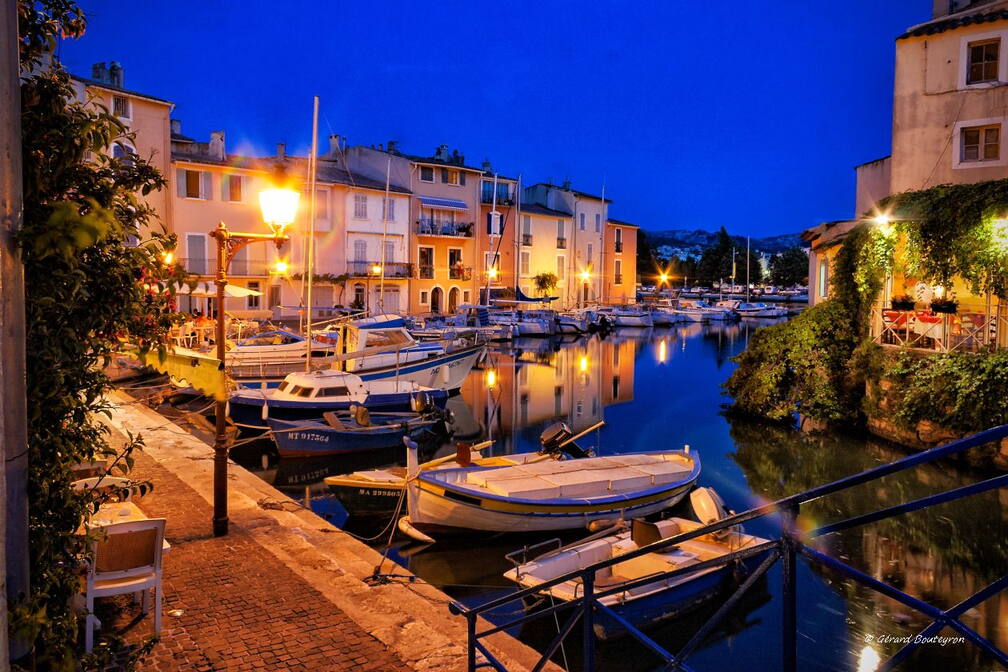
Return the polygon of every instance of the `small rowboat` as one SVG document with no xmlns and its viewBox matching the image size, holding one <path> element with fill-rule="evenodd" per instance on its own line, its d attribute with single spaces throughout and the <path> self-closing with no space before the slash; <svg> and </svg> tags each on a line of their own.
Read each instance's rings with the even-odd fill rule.
<svg viewBox="0 0 1008 672">
<path fill-rule="evenodd" d="M 700 459 L 686 449 L 680 450 L 626 454 L 568 460 L 550 459 L 538 463 L 496 467 L 473 466 L 429 471 L 410 469 L 407 484 L 408 517 L 399 525 L 425 532 L 441 530 L 451 531 L 472 530 L 510 532 L 525 532 L 583 528 L 599 521 L 644 516 L 672 506 L 682 499 L 697 479 L 700 469 Z M 415 450 L 411 447 L 408 464 L 417 465 Z"/>
<path fill-rule="evenodd" d="M 440 417 L 422 415 L 415 413 L 367 413 L 363 407 L 357 407 L 365 412 L 358 410 L 341 413 L 327 412 L 324 419 L 291 421 L 274 418 L 267 419 L 280 455 L 287 457 L 299 457 L 340 454 L 378 450 L 400 444 L 405 435 L 415 440 L 426 432 L 434 433 L 435 425 L 441 421 Z"/>
<path fill-rule="evenodd" d="M 750 573 L 766 558 L 766 553 L 757 553 L 742 560 L 654 581 L 619 592 L 620 585 L 649 576 L 681 569 L 763 544 L 768 540 L 743 533 L 740 525 L 710 533 L 596 571 L 595 591 L 618 591 L 600 598 L 600 602 L 634 625 L 640 627 L 682 615 L 720 593 L 737 575 Z M 523 562 L 505 573 L 505 577 L 525 588 L 534 587 L 552 579 L 631 552 L 657 541 L 701 528 L 719 520 L 726 514 L 719 496 L 711 488 L 698 488 L 690 495 L 691 503 L 701 523 L 676 517 L 654 523 L 632 520 L 632 529 L 603 536 L 595 535 L 585 540 L 555 549 L 531 561 Z M 580 578 L 559 583 L 541 591 L 559 603 L 583 598 Z M 612 639 L 625 634 L 625 629 L 614 620 L 606 618 L 594 621 L 595 634 L 602 639 Z"/>
</svg>

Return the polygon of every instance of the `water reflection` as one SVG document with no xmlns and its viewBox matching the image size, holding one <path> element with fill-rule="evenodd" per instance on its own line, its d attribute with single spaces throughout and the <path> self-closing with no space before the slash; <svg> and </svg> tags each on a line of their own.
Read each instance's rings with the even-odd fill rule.
<svg viewBox="0 0 1008 672">
<path fill-rule="evenodd" d="M 729 359 L 743 349 L 758 325 L 746 322 L 726 325 L 692 324 L 677 328 L 622 331 L 603 339 L 596 337 L 557 341 L 525 339 L 497 348 L 449 402 L 457 440 L 494 439 L 493 454 L 536 450 L 541 430 L 561 419 L 578 432 L 604 419 L 607 425 L 586 437 L 582 444 L 604 454 L 692 445 L 704 461 L 699 483 L 715 487 L 731 509 L 742 510 L 896 459 L 904 454 L 887 443 L 859 436 L 828 435 L 806 436 L 789 429 L 725 418 L 720 412 L 725 400 L 719 387 L 734 368 Z M 1008 490 L 1003 489 L 830 536 L 820 542 L 824 550 L 867 573 L 941 607 L 951 607 L 998 576 L 1008 565 Z M 927 619 L 899 604 L 821 569 L 799 564 L 799 664 L 803 670 L 869 669 L 901 648 L 897 638 L 917 633 Z M 422 549 L 398 543 L 389 550 L 390 557 L 463 602 L 475 604 L 512 590 L 500 575 L 508 568 L 504 555 L 532 539 L 499 536 L 457 537 Z M 774 570 L 689 660 L 695 670 L 724 670 L 726 660 L 744 657 L 749 669 L 780 669 L 780 571 Z M 808 504 L 803 510 L 803 524 L 810 527 L 974 482 L 977 476 L 952 463 L 922 467 Z M 344 457 L 304 461 L 271 459 L 264 470 L 257 454 L 241 460 L 299 499 L 307 486 L 312 508 L 342 525 L 348 515 L 320 482 L 325 475 L 402 462 L 401 450 L 348 460 Z M 994 669 L 970 644 L 928 645 L 906 663 L 905 669 L 942 670 Z M 1008 648 L 1008 594 L 1001 593 L 967 613 L 964 621 L 1001 648 Z M 599 669 L 650 669 L 656 664 L 633 641 L 621 641 L 601 647 Z M 689 617 L 665 625 L 651 633 L 659 643 L 673 650 L 690 638 L 716 604 Z M 550 619 L 516 633 L 534 645 L 544 646 L 556 632 Z M 750 522 L 746 529 L 761 536 L 776 535 L 778 522 L 769 519 Z M 577 643 L 565 647 L 571 669 L 579 669 Z M 431 456 L 449 453 L 450 446 L 433 446 Z"/>
</svg>

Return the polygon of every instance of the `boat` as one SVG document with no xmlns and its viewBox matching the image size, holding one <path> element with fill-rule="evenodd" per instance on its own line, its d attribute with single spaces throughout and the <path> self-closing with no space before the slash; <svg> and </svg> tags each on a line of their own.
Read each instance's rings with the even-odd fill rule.
<svg viewBox="0 0 1008 672">
<path fill-rule="evenodd" d="M 515 336 L 521 336 L 544 337 L 552 335 L 557 330 L 554 320 L 542 317 L 536 311 L 504 310 L 495 309 L 488 314 L 491 324 L 509 327 Z"/>
<path fill-rule="evenodd" d="M 683 315 L 691 321 L 729 321 L 737 319 L 738 315 L 730 305 L 735 302 L 727 301 L 722 301 L 713 306 L 702 300 L 692 300 L 688 301 L 680 300 L 680 304 L 678 308 L 674 309 L 675 313 Z"/>
<path fill-rule="evenodd" d="M 323 418 L 295 421 L 268 418 L 267 423 L 277 446 L 278 452 L 282 457 L 303 457 L 321 455 L 334 455 L 383 449 L 401 444 L 404 435 L 416 440 L 425 435 L 447 435 L 450 430 L 444 425 L 445 419 L 438 414 L 400 413 L 371 413 L 364 407 L 352 407 L 347 412 L 327 412 Z"/>
<path fill-rule="evenodd" d="M 232 394 L 228 403 L 230 417 L 241 429 L 266 430 L 268 417 L 286 420 L 308 420 L 320 417 L 326 412 L 347 410 L 353 405 L 363 406 L 372 411 L 401 411 L 416 410 L 433 405 L 443 408 L 448 396 L 447 391 L 429 388 L 408 380 L 365 380 L 355 374 L 332 370 L 291 373 L 274 389 L 241 389 Z"/>
<path fill-rule="evenodd" d="M 670 326 L 682 320 L 681 316 L 672 311 L 671 307 L 652 303 L 643 306 L 644 310 L 650 313 L 652 320 L 654 326 L 659 327 Z"/>
<path fill-rule="evenodd" d="M 236 342 L 228 342 L 225 357 L 225 366 L 229 375 L 235 379 L 271 376 L 281 377 L 292 372 L 305 369 L 305 361 L 309 351 L 305 337 L 284 329 L 277 329 L 263 332 L 241 339 Z M 311 356 L 314 364 L 325 366 L 337 355 L 337 344 L 325 339 L 313 339 L 311 347 Z M 205 352 L 176 346 L 173 352 L 180 355 L 205 355 Z"/>
<path fill-rule="evenodd" d="M 473 466 L 429 471 L 408 470 L 407 491 L 408 517 L 400 526 L 426 532 L 471 530 L 505 532 L 526 532 L 582 528 L 598 521 L 644 516 L 672 506 L 685 496 L 699 475 L 701 461 L 687 449 L 589 457 L 573 460 L 551 458 L 532 464 L 492 467 Z M 407 464 L 416 465 L 415 448 L 410 448 Z M 557 432 L 562 435 L 570 431 L 559 422 Z"/>
<path fill-rule="evenodd" d="M 653 326 L 653 320 L 650 312 L 634 306 L 614 306 L 599 308 L 597 312 L 601 315 L 607 316 L 614 327 L 633 327 L 644 328 Z"/>
<path fill-rule="evenodd" d="M 448 327 L 473 329 L 487 341 L 508 341 L 517 335 L 517 330 L 510 324 L 497 324 L 492 322 L 490 318 L 490 307 L 485 305 L 464 304 L 458 307 L 458 312 L 454 315 L 444 318 L 443 324 Z M 432 325 L 425 324 L 425 328 L 437 328 Z"/>
<path fill-rule="evenodd" d="M 776 306 L 772 306 L 762 302 L 739 302 L 735 310 L 742 318 L 772 318 L 785 317 L 788 313 L 787 309 Z"/>
<path fill-rule="evenodd" d="M 587 317 L 568 312 L 557 313 L 556 320 L 556 333 L 561 334 L 576 335 L 588 333 L 589 329 L 589 322 Z"/>
<path fill-rule="evenodd" d="M 523 588 L 531 588 L 558 577 L 631 552 L 661 540 L 698 529 L 722 519 L 726 514 L 722 501 L 713 489 L 701 487 L 690 493 L 691 504 L 700 522 L 674 517 L 652 523 L 634 519 L 629 530 L 599 535 L 555 549 L 530 561 L 521 562 L 503 575 Z M 643 627 L 687 613 L 720 593 L 741 574 L 749 574 L 765 559 L 765 553 L 757 553 L 742 560 L 648 583 L 599 598 L 599 602 L 636 627 Z M 704 535 L 598 570 L 595 581 L 596 591 L 616 590 L 621 585 L 655 574 L 684 568 L 766 543 L 767 539 L 745 534 L 740 525 Z M 542 591 L 553 602 L 569 602 L 583 597 L 581 582 L 575 579 L 556 584 Z M 595 635 L 604 640 L 614 639 L 626 633 L 624 627 L 612 619 L 598 618 L 594 624 Z"/>
</svg>

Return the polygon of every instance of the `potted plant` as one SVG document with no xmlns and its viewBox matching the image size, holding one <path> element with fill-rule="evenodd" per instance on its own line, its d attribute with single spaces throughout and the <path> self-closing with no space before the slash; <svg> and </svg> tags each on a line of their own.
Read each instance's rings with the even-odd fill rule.
<svg viewBox="0 0 1008 672">
<path fill-rule="evenodd" d="M 931 301 L 930 306 L 933 313 L 940 314 L 956 314 L 958 307 L 958 301 L 954 298 L 947 298 L 943 299 L 935 299 Z"/>
<path fill-rule="evenodd" d="M 902 311 L 907 311 L 915 309 L 915 299 L 908 294 L 903 294 L 901 295 L 893 296 L 891 300 L 891 306 L 893 310 Z"/>
</svg>

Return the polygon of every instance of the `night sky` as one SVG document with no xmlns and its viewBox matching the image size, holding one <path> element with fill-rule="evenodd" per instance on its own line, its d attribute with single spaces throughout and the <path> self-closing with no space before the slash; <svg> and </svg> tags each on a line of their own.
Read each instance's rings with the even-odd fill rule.
<svg viewBox="0 0 1008 672">
<path fill-rule="evenodd" d="M 889 154 L 894 40 L 908 26 L 928 20 L 931 0 L 755 0 L 635 2 L 339 2 L 189 1 L 111 2 L 79 0 L 91 20 L 83 40 L 63 43 L 60 56 L 71 72 L 89 77 L 92 62 L 116 60 L 124 64 L 127 88 L 174 101 L 185 134 L 205 142 L 211 130 L 225 129 L 229 152 L 272 154 L 276 142 L 286 141 L 289 151 L 305 152 L 310 144 L 312 95 L 320 96 L 320 138 L 335 132 L 349 137 L 350 144 L 379 144 L 394 138 L 404 152 L 430 155 L 440 143 L 460 150 L 472 166 L 489 157 L 497 171 L 531 182 L 571 178 L 576 188 L 613 197 L 610 215 L 651 229 L 727 227 L 731 233 L 759 236 L 795 232 L 822 221 L 853 216 L 854 165 Z"/>
</svg>

